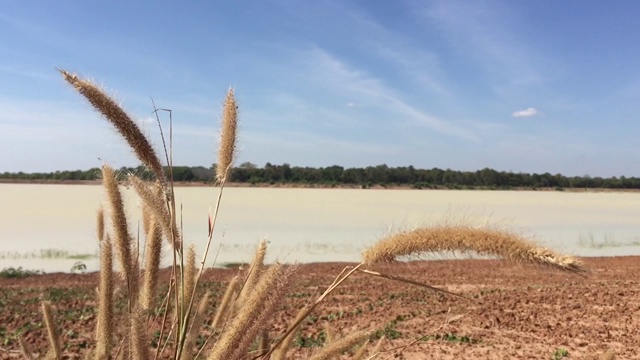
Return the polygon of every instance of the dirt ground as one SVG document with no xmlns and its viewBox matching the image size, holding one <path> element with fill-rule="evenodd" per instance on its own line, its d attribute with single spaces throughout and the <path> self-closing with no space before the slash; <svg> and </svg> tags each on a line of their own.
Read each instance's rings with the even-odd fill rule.
<svg viewBox="0 0 640 360">
<path fill-rule="evenodd" d="M 333 339 L 352 333 L 355 329 L 372 329 L 370 348 L 383 334 L 382 353 L 376 358 L 438 359 L 640 359 L 640 257 L 583 258 L 589 273 L 583 276 L 492 260 L 459 260 L 425 261 L 377 266 L 373 270 L 409 278 L 443 288 L 469 298 L 465 299 L 437 293 L 415 286 L 356 273 L 322 303 L 304 323 L 302 330 L 296 337 L 290 357 L 304 358 L 325 341 L 328 332 Z M 64 345 L 66 358 L 79 358 L 76 354 L 91 346 L 95 317 L 97 275 L 48 274 L 19 279 L 0 279 L 0 359 L 19 358 L 15 332 L 20 331 L 32 350 L 46 348 L 46 330 L 42 319 L 40 301 L 46 299 L 51 300 Z M 319 263 L 299 266 L 297 279 L 271 326 L 270 337 L 276 337 L 282 333 L 302 306 L 317 298 L 347 264 L 343 263 Z M 206 272 L 204 287 L 212 296 L 211 311 L 212 315 L 228 280 L 237 273 L 238 269 L 213 269 Z M 125 302 L 116 303 L 117 311 L 123 312 Z"/>
</svg>

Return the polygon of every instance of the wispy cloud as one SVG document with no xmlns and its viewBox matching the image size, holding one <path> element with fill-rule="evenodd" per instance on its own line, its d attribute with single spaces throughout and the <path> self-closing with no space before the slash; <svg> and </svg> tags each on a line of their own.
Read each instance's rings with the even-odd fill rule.
<svg viewBox="0 0 640 360">
<path fill-rule="evenodd" d="M 534 116 L 538 114 L 538 112 L 535 108 L 531 107 L 523 110 L 513 112 L 512 115 L 514 117 L 530 117 Z"/>
<path fill-rule="evenodd" d="M 465 58 L 478 64 L 483 68 L 496 92 L 506 95 L 505 87 L 516 86 L 520 87 L 539 83 L 544 80 L 543 68 L 548 68 L 540 64 L 546 64 L 547 60 L 519 38 L 517 23 L 522 20 L 519 14 L 506 5 L 495 2 L 490 7 L 483 3 L 472 1 L 448 1 L 439 0 L 433 2 L 431 6 L 419 8 L 420 13 L 428 20 L 427 24 L 434 24 L 445 31 L 450 43 Z"/>
<path fill-rule="evenodd" d="M 439 95 L 452 95 L 446 84 L 447 80 L 439 58 L 436 53 L 428 50 L 424 43 L 416 43 L 405 34 L 401 35 L 375 21 L 361 12 L 347 12 L 353 21 L 364 35 L 363 40 L 371 54 L 387 61 L 395 69 L 395 73 L 404 75 L 408 81 L 416 83 L 424 89 Z"/>
<path fill-rule="evenodd" d="M 363 107 L 381 110 L 393 115 L 396 119 L 395 126 L 399 122 L 409 126 L 416 126 L 425 127 L 442 134 L 473 141 L 479 141 L 476 135 L 451 121 L 445 120 L 426 112 L 404 100 L 402 94 L 389 86 L 381 79 L 373 76 L 364 71 L 353 68 L 328 52 L 316 47 L 309 51 L 300 52 L 301 60 L 307 67 L 308 76 L 313 78 L 316 83 L 323 84 L 334 91 L 343 93 L 345 98 L 351 98 Z M 377 127 L 385 123 L 376 123 Z"/>
</svg>

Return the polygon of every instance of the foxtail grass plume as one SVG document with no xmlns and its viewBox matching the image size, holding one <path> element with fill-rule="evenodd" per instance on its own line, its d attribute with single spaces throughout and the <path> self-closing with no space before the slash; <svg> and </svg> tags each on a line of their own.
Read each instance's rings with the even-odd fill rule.
<svg viewBox="0 0 640 360">
<path fill-rule="evenodd" d="M 292 274 L 291 270 L 283 268 L 282 264 L 274 264 L 264 272 L 254 290 L 249 294 L 239 310 L 221 336 L 215 347 L 209 355 L 208 360 L 240 359 L 246 356 L 246 350 L 268 323 L 266 320 L 272 316 L 276 305 L 283 300 Z"/>
<path fill-rule="evenodd" d="M 364 264 L 373 264 L 383 262 L 391 262 L 401 257 L 426 253 L 452 252 L 475 253 L 486 256 L 495 256 L 507 260 L 537 264 L 572 272 L 585 272 L 579 260 L 571 256 L 560 255 L 547 249 L 538 246 L 518 235 L 501 229 L 489 227 L 475 227 L 467 225 L 441 225 L 421 228 L 392 235 L 380 241 L 363 252 L 363 260 Z"/>
<path fill-rule="evenodd" d="M 132 238 L 129 232 L 127 222 L 122 196 L 119 189 L 114 170 L 106 164 L 102 166 L 102 175 L 103 185 L 105 189 L 110 207 L 110 214 L 114 238 L 114 243 L 120 266 L 126 280 L 130 299 L 130 307 L 135 301 L 138 294 L 137 282 L 138 278 L 137 267 L 137 258 L 133 257 L 131 248 Z"/>
<path fill-rule="evenodd" d="M 271 267 L 281 267 L 281 264 L 276 264 L 265 270 L 255 289 L 255 294 L 246 297 L 246 302 L 240 310 L 238 317 L 244 314 L 254 313 L 250 317 L 251 320 L 243 330 L 243 334 L 236 349 L 230 358 L 234 359 L 238 359 L 242 358 L 246 355 L 246 351 L 261 333 L 268 328 L 269 324 L 273 317 L 277 308 L 286 300 L 286 292 L 291 284 L 292 278 L 297 268 L 290 266 L 279 269 L 271 270 Z M 265 289 L 269 292 L 263 297 L 260 295 Z"/>
<path fill-rule="evenodd" d="M 126 274 L 131 270 L 132 255 L 131 254 L 131 236 L 129 232 L 121 193 L 118 186 L 115 172 L 109 165 L 102 165 L 102 179 L 109 205 L 111 224 L 113 228 L 113 232 L 117 252 L 120 260 L 121 271 Z"/>
<path fill-rule="evenodd" d="M 146 222 L 148 223 L 147 227 L 146 242 L 145 259 L 143 280 L 140 299 L 140 304 L 143 309 L 149 309 L 152 307 L 154 296 L 155 298 L 162 248 L 162 234 L 159 224 L 158 226 L 153 215 L 146 215 L 150 218 Z M 143 212 L 150 214 L 151 210 L 146 210 Z"/>
<path fill-rule="evenodd" d="M 228 285 L 216 312 L 214 319 L 211 326 L 214 329 L 219 329 L 224 325 L 224 320 L 228 317 L 229 309 L 233 307 L 233 301 L 236 294 L 238 290 L 239 281 L 239 277 L 237 275 L 232 278 Z"/>
<path fill-rule="evenodd" d="M 138 177 L 134 175 L 129 175 L 128 180 L 129 184 L 131 184 L 146 207 L 152 212 L 156 221 L 161 228 L 165 236 L 171 245 L 177 250 L 181 250 L 181 243 L 180 234 L 165 201 L 164 190 L 160 183 L 156 183 L 153 188 Z"/>
<path fill-rule="evenodd" d="M 236 154 L 237 122 L 237 106 L 234 94 L 234 90 L 230 89 L 227 94 L 223 108 L 223 114 L 221 122 L 221 126 L 220 141 L 218 153 L 218 162 L 216 165 L 216 179 L 219 184 L 224 183 L 228 177 Z"/>
<path fill-rule="evenodd" d="M 264 269 L 264 259 L 266 255 L 267 247 L 267 241 L 264 239 L 262 239 L 255 254 L 249 270 L 249 272 L 243 286 L 238 298 L 240 302 L 244 301 L 247 294 L 254 290 L 254 288 L 258 281 Z"/>
<path fill-rule="evenodd" d="M 130 345 L 131 359 L 140 360 L 149 360 L 150 358 L 148 343 L 147 328 L 147 316 L 146 312 L 139 308 L 136 308 L 130 315 Z"/>
<path fill-rule="evenodd" d="M 286 360 L 286 355 L 292 344 L 297 330 L 300 326 L 304 317 L 308 316 L 306 307 L 302 307 L 298 312 L 293 322 L 292 323 L 295 327 L 283 340 L 278 347 L 273 353 L 271 357 L 272 360 Z"/>
<path fill-rule="evenodd" d="M 183 275 L 182 292 L 182 307 L 186 310 L 191 302 L 191 298 L 194 294 L 196 275 L 196 260 L 195 247 L 192 243 L 188 248 L 187 253 L 186 262 Z"/>
<path fill-rule="evenodd" d="M 339 356 L 344 352 L 357 345 L 364 342 L 369 336 L 371 332 L 367 330 L 368 331 L 361 331 L 353 333 L 333 342 L 327 346 L 321 349 L 315 354 L 310 357 L 309 360 L 326 360 L 333 359 L 338 356 Z"/>
<path fill-rule="evenodd" d="M 96 216 L 96 228 L 98 241 L 99 243 L 103 241 L 105 232 L 104 217 L 104 211 L 102 205 L 98 210 Z"/>
<path fill-rule="evenodd" d="M 51 306 L 48 301 L 43 301 L 42 305 L 42 309 L 45 322 L 47 330 L 50 347 L 50 352 L 51 356 L 55 359 L 61 359 L 61 355 L 60 340 L 53 318 Z"/>
<path fill-rule="evenodd" d="M 96 325 L 96 354 L 96 359 L 104 360 L 108 359 L 111 349 L 111 337 L 113 333 L 113 283 L 114 285 L 112 258 L 112 247 L 108 234 L 100 244 L 100 281 L 98 289 L 98 317 Z"/>
<path fill-rule="evenodd" d="M 164 181 L 164 172 L 160 161 L 155 151 L 148 140 L 141 131 L 138 126 L 120 106 L 93 83 L 87 80 L 83 79 L 62 69 L 59 69 L 65 80 L 87 99 L 91 105 L 103 115 L 116 129 L 125 139 L 134 151 L 139 160 L 155 174 L 159 180 Z"/>
</svg>

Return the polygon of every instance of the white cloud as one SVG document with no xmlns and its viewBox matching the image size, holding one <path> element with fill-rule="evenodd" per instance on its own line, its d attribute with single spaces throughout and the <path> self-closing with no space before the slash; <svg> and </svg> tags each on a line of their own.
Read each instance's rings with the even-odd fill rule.
<svg viewBox="0 0 640 360">
<path fill-rule="evenodd" d="M 538 112 L 535 108 L 531 107 L 524 110 L 517 111 L 512 113 L 512 116 L 515 117 L 530 117 L 536 115 Z"/>
</svg>

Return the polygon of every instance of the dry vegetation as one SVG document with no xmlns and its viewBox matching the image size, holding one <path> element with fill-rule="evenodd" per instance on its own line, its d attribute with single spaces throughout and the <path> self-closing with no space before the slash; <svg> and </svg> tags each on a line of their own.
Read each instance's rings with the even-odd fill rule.
<svg viewBox="0 0 640 360">
<path fill-rule="evenodd" d="M 216 180 L 219 186 L 216 205 L 209 217 L 208 242 L 199 266 L 193 248 L 185 246 L 178 224 L 171 177 L 166 178 L 157 154 L 136 124 L 114 101 L 95 85 L 60 69 L 65 80 L 81 94 L 117 129 L 143 164 L 156 174 L 157 180 L 149 182 L 129 174 L 128 184 L 136 190 L 142 202 L 144 247 L 139 248 L 126 218 L 120 188 L 113 169 L 105 164 L 102 168 L 102 179 L 107 201 L 106 211 L 98 210 L 97 222 L 101 265 L 97 295 L 97 320 L 93 342 L 82 356 L 88 359 L 237 359 L 284 359 L 288 357 L 294 336 L 300 325 L 354 273 L 390 279 L 448 296 L 460 296 L 446 290 L 390 273 L 383 273 L 372 268 L 374 264 L 392 262 L 401 257 L 417 253 L 450 251 L 469 252 L 581 274 L 585 270 L 576 259 L 541 248 L 518 236 L 497 228 L 445 225 L 418 229 L 388 236 L 364 252 L 362 263 L 344 268 L 323 292 L 300 308 L 293 322 L 280 332 L 273 332 L 274 316 L 285 301 L 297 274 L 297 266 L 280 264 L 264 265 L 267 241 L 260 241 L 252 264 L 232 278 L 211 317 L 210 298 L 201 279 L 216 226 L 216 221 L 225 184 L 234 160 L 236 148 L 237 110 L 233 89 L 228 92 L 223 108 Z M 353 358 L 366 359 L 398 353 L 407 347 L 391 350 L 382 348 L 383 336 L 373 337 L 373 329 L 365 328 L 340 338 L 329 336 L 335 329 L 327 328 L 328 339 L 310 355 L 312 359 L 329 359 L 347 353 Z M 61 349 L 59 330 L 49 302 L 43 302 L 42 308 L 50 345 L 44 349 L 29 349 L 23 338 L 18 338 L 24 358 L 61 359 L 65 357 Z M 159 265 L 163 244 L 169 247 L 173 264 L 166 284 L 161 281 Z M 171 146 L 165 150 L 167 165 L 171 168 Z M 123 309 L 116 309 L 116 304 L 123 301 Z M 205 323 L 211 331 L 203 332 Z"/>
</svg>

